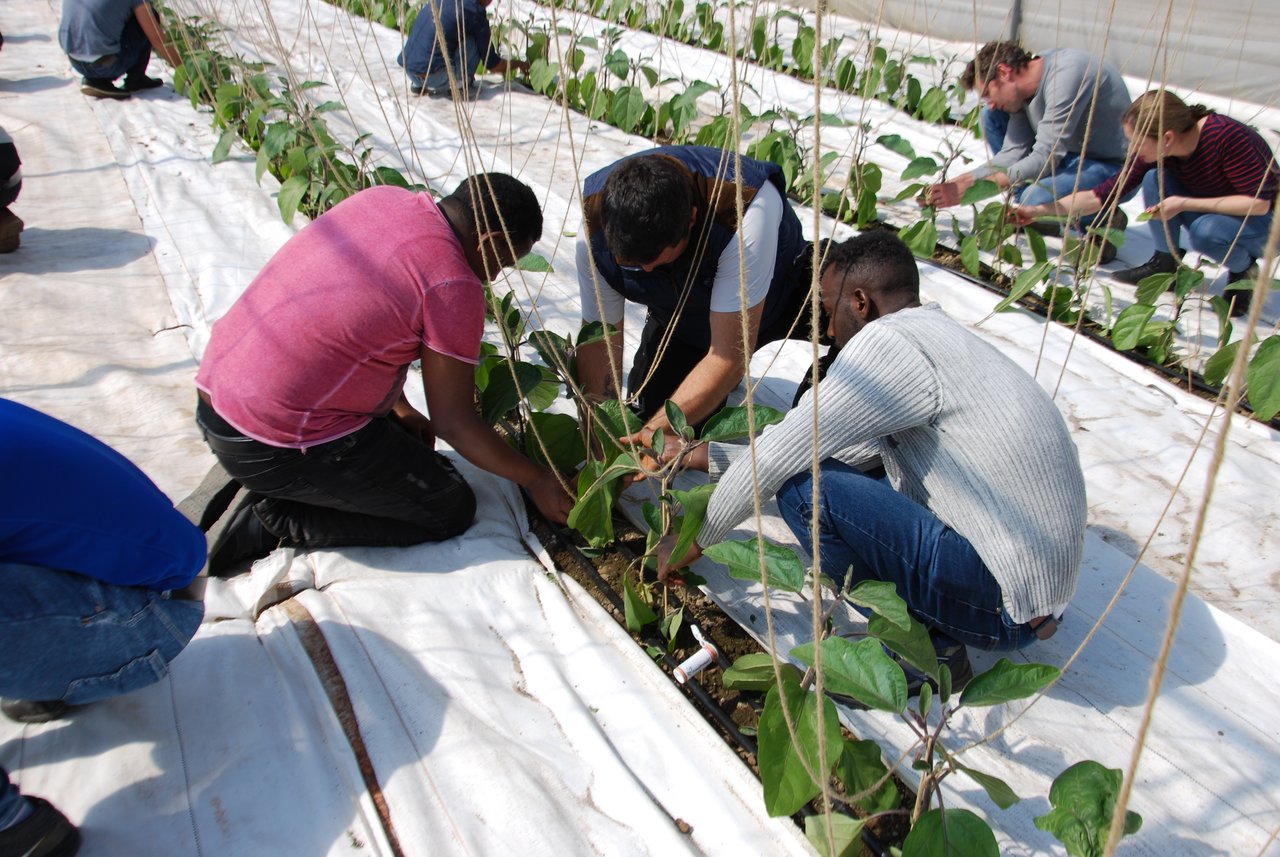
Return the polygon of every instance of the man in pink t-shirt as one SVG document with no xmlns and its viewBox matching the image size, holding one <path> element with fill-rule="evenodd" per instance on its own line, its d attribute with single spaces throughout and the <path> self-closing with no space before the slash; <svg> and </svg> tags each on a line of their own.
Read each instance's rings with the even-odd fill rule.
<svg viewBox="0 0 1280 857">
<path fill-rule="evenodd" d="M 524 486 L 547 517 L 563 523 L 572 504 L 553 473 L 510 448 L 475 412 L 473 367 L 478 361 L 486 309 L 482 283 L 529 251 L 542 232 L 542 214 L 532 190 L 511 176 L 496 173 L 473 176 L 437 204 L 428 195 L 391 187 L 368 188 L 338 205 L 296 234 L 273 257 L 214 329 L 195 382 L 201 395 L 196 417 L 209 445 L 230 475 L 250 491 L 210 554 L 210 573 L 223 575 L 276 546 L 406 545 L 448 538 L 465 531 L 474 517 L 475 496 L 448 459 L 433 451 L 437 435 L 473 464 Z M 410 363 L 420 358 L 430 419 L 409 405 L 403 389 Z"/>
</svg>

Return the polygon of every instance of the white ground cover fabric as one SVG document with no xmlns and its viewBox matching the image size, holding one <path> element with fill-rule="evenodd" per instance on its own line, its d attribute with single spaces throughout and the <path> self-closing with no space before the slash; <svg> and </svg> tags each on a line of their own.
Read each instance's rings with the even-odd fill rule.
<svg viewBox="0 0 1280 857">
<path fill-rule="evenodd" d="M 791 853 L 804 849 L 790 823 L 764 820 L 758 785 L 608 617 L 528 558 L 512 487 L 467 470 L 485 499 L 483 517 L 465 538 L 409 550 L 281 551 L 210 595 L 208 620 L 168 682 L 40 728 L 0 724 L 0 760 L 30 792 L 47 795 L 87 829 L 86 854 L 267 854 L 390 853 L 390 828 L 407 854 L 491 853 L 519 848 L 537 853 Z M 195 486 L 211 461 L 191 422 L 195 361 L 215 320 L 292 230 L 280 223 L 268 179 L 258 188 L 248 153 L 213 168 L 210 124 L 167 88 L 124 103 L 86 102 L 56 45 L 56 8 L 47 0 L 0 9 L 0 123 L 18 140 L 28 180 L 15 210 L 29 222 L 22 251 L 0 259 L 1 392 L 89 429 L 137 461 L 176 500 Z M 1044 811 L 1049 777 L 1083 757 L 1123 768 L 1203 488 L 1209 447 L 1194 451 L 1203 425 L 1218 432 L 1222 418 L 1133 364 L 1018 311 L 983 321 L 996 299 L 952 274 L 926 269 L 925 291 L 1055 390 L 1081 452 L 1090 494 L 1090 536 L 1081 590 L 1059 635 L 1027 655 L 1060 666 L 1074 653 L 1151 532 L 1154 540 L 1111 616 L 1052 691 L 999 737 L 965 755 L 975 767 L 1002 774 L 1027 801 L 1003 814 L 955 781 L 947 799 L 989 815 L 1008 853 L 1063 853 L 1029 818 Z M 1257 854 L 1280 823 L 1275 686 L 1268 682 L 1277 658 L 1274 491 L 1280 465 L 1275 433 L 1236 419 L 1199 556 L 1178 640 L 1133 799 L 1147 824 L 1121 853 Z M 491 87 L 473 104 L 410 98 L 394 59 L 401 36 L 317 3 L 200 1 L 178 7 L 222 21 L 239 52 L 285 64 L 296 78 L 328 81 L 318 100 L 341 97 L 351 112 L 329 120 L 349 143 L 360 129 L 379 158 L 445 190 L 474 168 L 509 170 L 531 184 L 543 199 L 548 225 L 535 251 L 552 260 L 556 273 L 507 280 L 544 327 L 575 329 L 578 298 L 571 257 L 580 177 L 648 143 L 550 110 L 543 97 Z M 317 677 L 315 624 L 341 675 L 380 798 L 372 794 L 334 705 L 332 673 Z M 711 592 L 749 629 L 764 624 L 759 589 L 707 568 Z M 774 402 L 787 401 L 805 362 L 803 345 L 756 357 Z M 783 653 L 807 634 L 807 604 L 776 596 Z M 667 45 L 682 73 L 709 80 L 725 73 L 722 57 Z M 845 712 L 858 732 L 904 747 L 905 733 L 883 717 Z M 1005 710 L 959 722 L 960 744 L 988 733 L 1015 713 Z M 929 128 L 886 114 L 882 126 L 928 140 Z M 277 585 L 299 596 L 257 614 L 256 604 L 278 598 Z M 788 99 L 804 99 L 805 88 L 768 78 Z M 1194 452 L 1191 475 L 1175 493 L 1173 482 Z M 768 536 L 789 540 L 776 518 L 763 524 Z M 643 317 L 631 313 L 627 329 L 633 345 Z M 675 832 L 673 817 L 693 825 L 689 838 Z"/>
</svg>

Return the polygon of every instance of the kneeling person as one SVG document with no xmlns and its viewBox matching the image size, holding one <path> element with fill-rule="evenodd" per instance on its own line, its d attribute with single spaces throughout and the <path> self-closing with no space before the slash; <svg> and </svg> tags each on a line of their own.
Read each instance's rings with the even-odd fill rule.
<svg viewBox="0 0 1280 857">
<path fill-rule="evenodd" d="M 524 486 L 547 517 L 563 523 L 572 504 L 553 472 L 513 450 L 474 410 L 474 364 L 478 362 L 485 315 L 483 282 L 527 253 L 542 233 L 542 214 L 529 187 L 504 173 L 471 176 L 438 205 L 429 195 L 387 186 L 366 189 L 325 213 L 286 242 L 214 328 L 196 380 L 200 398 L 196 417 L 210 446 L 229 474 L 251 492 L 211 554 L 210 573 L 222 574 L 280 544 L 311 547 L 410 545 L 459 535 L 472 524 L 475 496 L 448 459 L 433 450 L 437 435 L 475 465 Z M 410 365 L 420 357 L 430 420 L 410 405 L 403 389 Z"/>
<path fill-rule="evenodd" d="M 812 390 L 778 426 L 766 430 L 755 444 L 759 483 L 753 484 L 753 465 L 743 446 L 711 445 L 704 459 L 718 479 L 698 542 L 680 565 L 685 566 L 751 514 L 755 487 L 764 499 L 777 495 L 782 515 L 802 545 L 821 556 L 822 571 L 835 579 L 892 581 L 914 617 L 929 628 L 941 662 L 947 663 L 959 687 L 969 670 L 965 644 L 985 649 L 1017 649 L 1052 633 L 1075 590 L 1083 548 L 1086 509 L 1084 483 L 1074 445 L 1053 400 L 1021 368 L 945 314 L 937 304 L 920 305 L 918 271 L 912 254 L 895 235 L 873 231 L 836 246 L 826 259 L 821 280 L 822 296 L 840 352 L 817 389 L 819 432 L 814 438 Z M 819 495 L 820 542 L 811 544 L 812 478 L 809 468 L 815 442 L 821 459 Z M 660 577 L 666 581 L 675 567 L 668 562 L 672 541 L 660 551 Z M 878 459 L 887 473 L 878 479 L 862 471 Z"/>
</svg>

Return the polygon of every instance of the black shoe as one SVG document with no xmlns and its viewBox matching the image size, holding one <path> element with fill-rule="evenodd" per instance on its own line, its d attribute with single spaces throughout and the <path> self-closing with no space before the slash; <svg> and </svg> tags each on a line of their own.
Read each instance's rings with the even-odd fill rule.
<svg viewBox="0 0 1280 857">
<path fill-rule="evenodd" d="M 0 831 L 0 854 L 27 857 L 71 857 L 78 852 L 80 844 L 80 832 L 56 809 L 42 798 L 26 798 L 33 811 L 25 819 Z"/>
<path fill-rule="evenodd" d="M 1100 225 L 1103 227 L 1102 234 L 1098 234 L 1098 240 L 1102 241 L 1102 248 L 1098 264 L 1108 264 L 1114 261 L 1117 255 L 1118 245 L 1107 239 L 1106 234 L 1112 231 L 1124 233 L 1128 225 L 1128 216 L 1122 209 L 1116 209 L 1107 222 Z"/>
<path fill-rule="evenodd" d="M 16 251 L 20 244 L 20 234 L 24 227 L 23 221 L 6 208 L 0 208 L 0 253 L 8 253 Z"/>
<path fill-rule="evenodd" d="M 0 709 L 7 718 L 15 722 L 31 724 L 43 723 L 59 719 L 69 711 L 70 707 L 67 703 L 59 700 L 43 701 L 5 700 L 0 703 Z"/>
<path fill-rule="evenodd" d="M 1252 264 L 1242 272 L 1229 272 L 1225 297 L 1230 303 L 1229 316 L 1233 318 L 1245 317 L 1249 313 L 1257 280 L 1260 275 L 1260 271 L 1256 263 Z M 1232 290 L 1231 286 L 1237 283 L 1247 283 L 1246 287 Z"/>
<path fill-rule="evenodd" d="M 164 82 L 162 79 L 149 77 L 145 75 L 136 75 L 130 74 L 125 77 L 124 84 L 124 89 L 128 92 L 132 93 L 157 88 L 162 86 Z"/>
<path fill-rule="evenodd" d="M 122 87 L 117 87 L 111 79 L 82 78 L 81 92 L 88 96 L 98 98 L 106 98 L 122 100 L 131 97 L 131 93 Z"/>
<path fill-rule="evenodd" d="M 1176 272 L 1179 265 L 1171 253 L 1156 250 L 1148 261 L 1139 266 L 1118 271 L 1113 274 L 1114 279 L 1123 283 L 1135 285 L 1147 277 L 1159 274 L 1171 274 Z"/>
<path fill-rule="evenodd" d="M 262 496 L 250 493 L 232 513 L 230 521 L 209 551 L 208 574 L 212 577 L 231 577 L 246 570 L 246 564 L 266 556 L 279 545 L 279 539 L 268 531 L 254 510 L 254 505 Z"/>
</svg>

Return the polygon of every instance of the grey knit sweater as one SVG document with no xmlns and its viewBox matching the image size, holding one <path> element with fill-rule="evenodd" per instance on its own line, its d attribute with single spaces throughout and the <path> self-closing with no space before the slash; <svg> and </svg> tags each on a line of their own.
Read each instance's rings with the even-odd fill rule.
<svg viewBox="0 0 1280 857">
<path fill-rule="evenodd" d="M 1127 152 L 1127 144 L 1123 133 L 1122 118 L 1131 101 L 1122 76 L 1112 65 L 1089 53 L 1072 49 L 1057 49 L 1044 52 L 1042 78 L 1038 90 L 1022 111 L 1011 114 L 1003 147 L 990 161 L 991 166 L 1003 169 L 1014 184 L 1046 178 L 1055 173 L 1062 158 L 1068 155 L 1082 155 L 1088 159 L 1122 164 Z M 1091 101 L 1096 104 L 1090 117 Z"/>
<path fill-rule="evenodd" d="M 969 540 L 1001 586 L 1007 612 L 1019 623 L 1060 610 L 1071 599 L 1077 584 L 1086 517 L 1085 489 L 1076 449 L 1052 400 L 1028 374 L 932 304 L 895 312 L 870 323 L 845 346 L 820 385 L 818 455 L 859 466 L 880 457 L 895 489 L 933 511 L 944 523 Z M 772 498 L 790 476 L 810 468 L 813 443 L 812 391 L 778 425 L 766 430 L 755 443 L 761 497 Z M 753 512 L 752 466 L 744 445 L 711 444 L 711 475 L 718 480 L 698 543 L 713 545 Z"/>
</svg>

